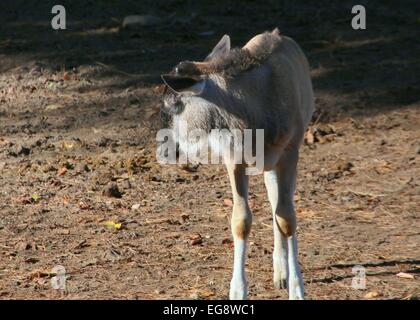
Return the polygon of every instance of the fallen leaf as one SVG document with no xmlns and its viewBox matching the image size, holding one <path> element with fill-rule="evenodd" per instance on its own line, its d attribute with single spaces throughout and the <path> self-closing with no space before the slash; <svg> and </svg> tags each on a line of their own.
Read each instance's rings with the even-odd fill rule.
<svg viewBox="0 0 420 320">
<path fill-rule="evenodd" d="M 120 229 L 121 228 L 121 224 L 120 223 L 116 223 L 113 221 L 107 221 L 104 223 L 107 227 L 112 228 Z"/>
<path fill-rule="evenodd" d="M 190 236 L 190 240 L 191 240 L 190 244 L 193 245 L 197 245 L 202 243 L 202 236 L 200 234 L 197 234 Z"/>
<path fill-rule="evenodd" d="M 232 200 L 228 198 L 226 198 L 223 200 L 223 204 L 226 206 L 232 206 L 233 204 Z"/>
<path fill-rule="evenodd" d="M 61 167 L 57 172 L 57 175 L 62 176 L 69 170 L 65 167 Z"/>
<path fill-rule="evenodd" d="M 77 144 L 73 141 L 65 141 L 61 142 L 61 148 L 64 149 L 73 149 L 76 145 Z"/>
<path fill-rule="evenodd" d="M 121 223 L 116 223 L 113 221 L 107 221 L 103 224 L 109 228 L 114 228 L 118 230 L 121 229 L 122 225 Z"/>
<path fill-rule="evenodd" d="M 312 130 L 307 130 L 307 131 L 304 138 L 305 142 L 309 145 L 312 145 L 314 142 L 314 136 L 312 132 L 310 131 Z"/>
<path fill-rule="evenodd" d="M 369 299 L 375 298 L 380 296 L 379 292 L 375 291 L 370 291 L 372 292 L 368 292 L 364 297 L 364 298 Z"/>
<path fill-rule="evenodd" d="M 229 238 L 226 238 L 222 240 L 222 244 L 228 247 L 232 247 L 234 246 L 233 241 L 233 240 Z"/>
</svg>

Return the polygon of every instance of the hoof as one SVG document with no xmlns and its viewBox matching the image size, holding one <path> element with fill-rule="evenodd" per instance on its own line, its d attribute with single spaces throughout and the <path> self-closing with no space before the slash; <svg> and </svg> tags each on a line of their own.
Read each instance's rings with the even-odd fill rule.
<svg viewBox="0 0 420 320">
<path fill-rule="evenodd" d="M 289 300 L 304 300 L 304 292 L 303 285 L 302 281 L 298 279 L 295 279 L 290 282 L 289 293 Z"/>
<path fill-rule="evenodd" d="M 281 289 L 287 289 L 287 279 L 280 279 L 276 280 L 275 278 L 274 282 L 274 286 L 275 288 L 280 290 Z"/>
<path fill-rule="evenodd" d="M 246 281 L 242 280 L 232 280 L 231 283 L 230 288 L 229 299 L 232 300 L 245 300 L 247 297 L 247 288 Z"/>
</svg>

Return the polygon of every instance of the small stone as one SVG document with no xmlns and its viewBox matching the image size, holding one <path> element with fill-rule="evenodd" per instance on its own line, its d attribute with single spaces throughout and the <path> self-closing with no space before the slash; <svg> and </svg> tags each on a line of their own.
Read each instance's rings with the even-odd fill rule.
<svg viewBox="0 0 420 320">
<path fill-rule="evenodd" d="M 195 292 L 190 295 L 190 299 L 195 300 L 199 300 L 200 298 L 199 294 L 196 292 Z"/>
<path fill-rule="evenodd" d="M 138 210 L 139 209 L 141 205 L 137 203 L 138 204 L 133 204 L 131 208 L 133 210 Z"/>
<path fill-rule="evenodd" d="M 78 164 L 77 164 L 75 168 L 75 171 L 78 173 L 83 173 L 89 171 L 88 167 L 85 162 L 84 164 L 83 162 Z"/>
<path fill-rule="evenodd" d="M 120 192 L 116 183 L 110 182 L 105 187 L 102 192 L 102 195 L 109 197 L 121 198 L 122 197 L 122 193 Z"/>
<path fill-rule="evenodd" d="M 30 148 L 27 147 L 23 145 L 17 144 L 19 145 L 14 145 L 9 152 L 10 155 L 14 156 L 29 155 L 30 153 Z"/>
<path fill-rule="evenodd" d="M 200 234 L 197 234 L 190 236 L 190 240 L 191 240 L 190 244 L 193 245 L 197 245 L 202 243 L 202 236 Z"/>
</svg>

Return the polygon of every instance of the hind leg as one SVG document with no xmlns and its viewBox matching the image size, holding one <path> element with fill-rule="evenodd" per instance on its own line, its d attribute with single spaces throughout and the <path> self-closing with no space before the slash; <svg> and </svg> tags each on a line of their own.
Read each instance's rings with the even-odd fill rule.
<svg viewBox="0 0 420 320">
<path fill-rule="evenodd" d="M 276 221 L 276 211 L 278 206 L 279 196 L 279 173 L 277 168 L 273 170 L 264 173 L 264 179 L 267 190 L 269 200 L 272 208 L 273 222 L 274 243 L 273 258 L 273 271 L 274 269 L 273 279 L 275 288 L 280 289 L 284 289 L 287 287 L 288 269 L 288 264 L 287 241 L 286 237 L 281 233 Z"/>
<path fill-rule="evenodd" d="M 296 219 L 293 201 L 293 196 L 295 191 L 296 179 L 296 173 L 298 157 L 298 149 L 286 149 L 279 162 L 274 172 L 268 172 L 265 178 L 271 204 L 272 204 L 274 216 L 274 228 L 277 227 L 280 234 L 280 241 L 278 241 L 277 248 L 274 252 L 279 262 L 275 268 L 280 269 L 279 276 L 275 274 L 275 277 L 283 277 L 287 274 L 287 283 L 289 294 L 289 299 L 303 299 L 304 295 L 303 282 L 298 261 L 298 253 L 296 233 Z M 286 263 L 284 262 L 287 258 L 287 268 L 284 267 Z M 287 272 L 281 270 L 286 268 Z M 274 265 L 276 263 L 273 258 Z M 286 246 L 287 250 L 284 250 Z"/>
</svg>

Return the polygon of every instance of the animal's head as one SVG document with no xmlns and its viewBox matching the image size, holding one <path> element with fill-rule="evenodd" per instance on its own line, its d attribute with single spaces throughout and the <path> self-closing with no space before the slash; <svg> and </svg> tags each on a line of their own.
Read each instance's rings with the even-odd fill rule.
<svg viewBox="0 0 420 320">
<path fill-rule="evenodd" d="M 183 110 L 182 98 L 188 96 L 192 97 L 197 96 L 202 96 L 208 87 L 211 72 L 209 71 L 211 64 L 211 62 L 222 59 L 230 53 L 230 39 L 228 35 L 224 35 L 203 62 L 182 61 L 175 66 L 170 73 L 160 75 L 164 83 L 163 92 L 163 101 L 162 112 L 168 116 L 181 113 Z"/>
<path fill-rule="evenodd" d="M 183 61 L 174 67 L 170 73 L 161 76 L 166 86 L 174 93 L 180 95 L 184 94 L 195 95 L 201 94 L 205 88 L 208 77 L 207 72 L 211 62 L 227 56 L 230 51 L 230 38 L 228 35 L 224 35 L 203 62 L 199 62 Z"/>
<path fill-rule="evenodd" d="M 189 61 L 183 61 L 179 63 L 168 73 L 161 76 L 164 83 L 163 90 L 163 104 L 162 109 L 163 119 L 172 117 L 173 115 L 182 113 L 185 106 L 183 102 L 187 100 L 191 103 L 199 102 L 201 105 L 206 102 L 213 103 L 220 98 L 220 92 L 225 90 L 225 84 L 234 82 L 239 78 L 238 75 L 262 64 L 272 52 L 280 41 L 279 31 L 276 29 L 271 32 L 266 32 L 258 35 L 253 38 L 242 48 L 235 48 L 231 49 L 230 36 L 224 35 L 203 62 Z"/>
</svg>

